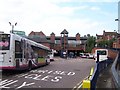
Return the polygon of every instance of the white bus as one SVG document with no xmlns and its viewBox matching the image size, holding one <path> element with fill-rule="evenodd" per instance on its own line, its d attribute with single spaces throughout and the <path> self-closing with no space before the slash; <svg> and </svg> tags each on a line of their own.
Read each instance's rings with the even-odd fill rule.
<svg viewBox="0 0 120 90">
<path fill-rule="evenodd" d="M 108 59 L 108 50 L 106 49 L 96 49 L 95 52 L 95 59 L 97 62 L 97 53 L 99 53 L 99 61 L 103 61 Z"/>
<path fill-rule="evenodd" d="M 37 67 L 42 65 L 49 64 L 50 62 L 48 54 L 50 51 L 51 50 L 47 47 L 41 44 L 35 42 L 24 37 L 22 37 L 16 34 L 6 34 L 2 33 L 1 35 L 0 33 L 0 69 L 5 70 L 21 70 L 26 69 L 31 70 L 33 67 Z"/>
</svg>

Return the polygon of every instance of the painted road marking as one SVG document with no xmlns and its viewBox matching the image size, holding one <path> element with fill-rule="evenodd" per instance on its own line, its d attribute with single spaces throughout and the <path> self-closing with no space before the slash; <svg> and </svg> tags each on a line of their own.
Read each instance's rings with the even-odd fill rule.
<svg viewBox="0 0 120 90">
<path fill-rule="evenodd" d="M 17 78 L 21 78 L 30 79 L 38 81 L 45 81 L 48 82 L 46 81 L 54 82 L 54 83 L 58 82 L 63 79 L 63 76 L 69 76 L 70 77 L 75 75 L 76 73 L 75 72 L 67 71 L 53 70 L 34 70 L 30 71 L 30 73 L 24 74 L 16 75 Z"/>
<path fill-rule="evenodd" d="M 17 80 L 7 79 L 1 80 L 0 78 L 0 88 L 12 88 L 19 89 L 25 87 L 29 87 L 27 86 L 35 87 L 33 86 L 37 83 L 34 81 L 40 81 L 51 82 L 56 83 L 62 80 L 64 80 L 65 75 L 66 76 L 68 77 L 72 77 L 77 73 L 70 71 L 55 70 L 31 70 L 30 73 L 24 73 L 17 75 L 16 75 L 13 77 L 18 79 Z M 40 86 L 36 86 L 39 88 L 41 88 L 41 85 L 38 85 Z M 22 82 L 21 81 L 22 79 L 26 80 Z M 32 82 L 28 82 L 30 81 L 32 80 Z"/>
<path fill-rule="evenodd" d="M 8 89 L 11 88 L 10 85 L 13 86 L 15 86 L 15 89 L 20 89 L 20 88 L 29 86 L 35 84 L 34 82 L 30 83 L 24 82 L 18 86 L 17 85 L 13 85 L 15 84 L 19 81 L 17 80 L 10 80 L 7 79 L 0 81 L 0 88 L 4 88 Z M 17 86 L 17 87 L 16 88 L 16 86 Z"/>
<path fill-rule="evenodd" d="M 28 86 L 35 84 L 36 83 L 28 83 L 27 85 L 27 82 L 25 82 L 20 86 L 15 89 L 19 89 L 23 87 Z"/>
</svg>

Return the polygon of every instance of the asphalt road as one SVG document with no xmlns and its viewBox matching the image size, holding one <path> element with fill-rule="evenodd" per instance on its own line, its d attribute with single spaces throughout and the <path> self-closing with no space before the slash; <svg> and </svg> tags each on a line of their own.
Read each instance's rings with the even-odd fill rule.
<svg viewBox="0 0 120 90">
<path fill-rule="evenodd" d="M 16 89 L 25 88 L 71 88 L 71 89 L 73 88 L 86 77 L 89 75 L 91 67 L 94 67 L 95 65 L 95 61 L 91 59 L 83 59 L 79 58 L 73 59 L 63 59 L 57 58 L 56 60 L 50 63 L 50 65 L 45 66 L 35 69 L 32 70 L 28 72 L 29 71 L 19 72 L 3 72 L 1 75 L 0 84 L 0 88 L 12 88 Z"/>
</svg>

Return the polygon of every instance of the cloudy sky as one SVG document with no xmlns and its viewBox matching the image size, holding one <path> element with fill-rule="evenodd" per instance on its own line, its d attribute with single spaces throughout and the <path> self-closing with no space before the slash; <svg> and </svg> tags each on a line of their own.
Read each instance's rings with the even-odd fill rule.
<svg viewBox="0 0 120 90">
<path fill-rule="evenodd" d="M 43 31 L 46 35 L 50 35 L 53 31 L 58 37 L 63 29 L 67 29 L 68 33 L 69 31 L 69 36 L 75 36 L 78 32 L 83 36 L 87 34 L 90 34 L 95 36 L 97 34 L 102 34 L 103 32 L 103 30 L 108 31 L 113 31 L 118 29 L 117 26 L 118 25 L 116 21 L 115 23 L 115 19 L 118 18 L 118 0 L 0 0 L 0 31 L 3 31 L 7 33 L 11 30 L 11 27 L 8 22 L 10 22 L 14 25 L 17 21 L 17 26 L 15 26 L 14 30 L 20 30 L 25 31 L 27 35 L 32 31 L 37 31 L 35 32 Z"/>
</svg>

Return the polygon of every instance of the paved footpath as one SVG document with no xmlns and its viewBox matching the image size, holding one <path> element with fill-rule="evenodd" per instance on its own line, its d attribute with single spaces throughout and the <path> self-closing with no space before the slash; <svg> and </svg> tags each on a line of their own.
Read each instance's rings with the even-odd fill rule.
<svg viewBox="0 0 120 90">
<path fill-rule="evenodd" d="M 112 79 L 111 66 L 113 65 L 109 65 L 106 69 L 102 71 L 98 78 L 96 86 L 96 88 L 114 88 L 114 85 Z"/>
</svg>

